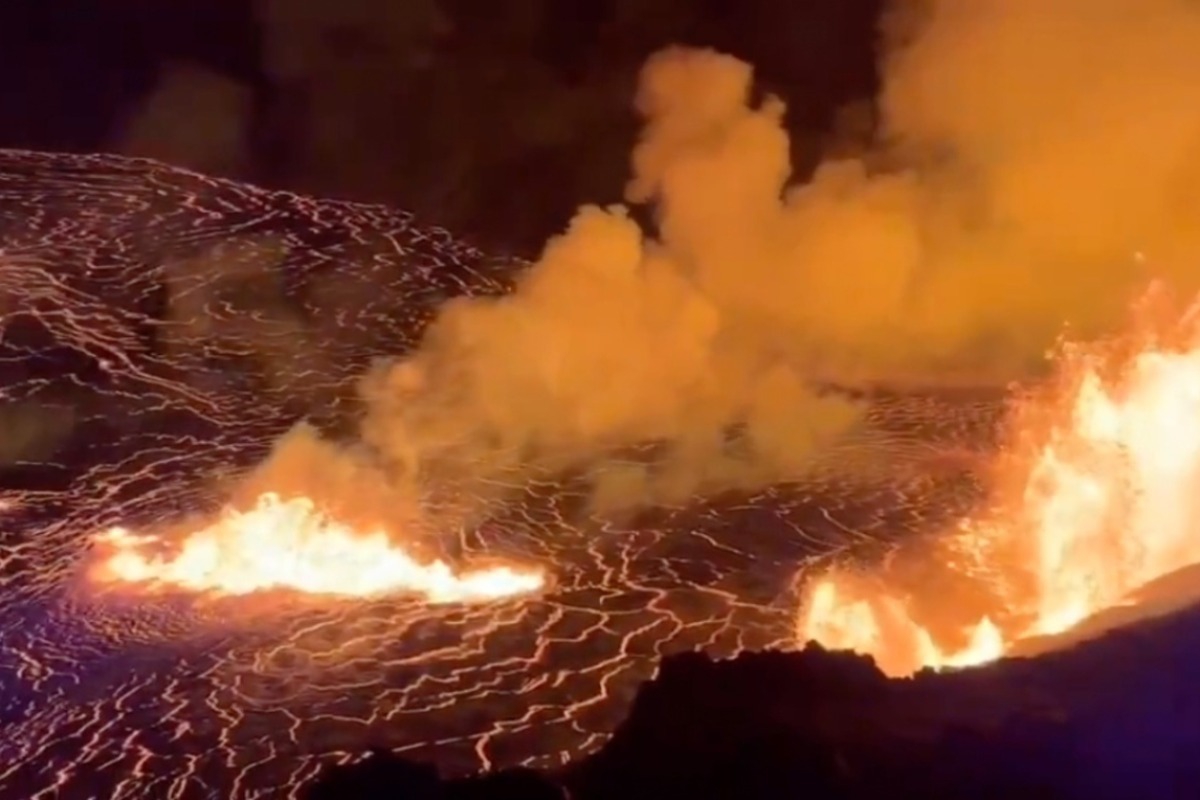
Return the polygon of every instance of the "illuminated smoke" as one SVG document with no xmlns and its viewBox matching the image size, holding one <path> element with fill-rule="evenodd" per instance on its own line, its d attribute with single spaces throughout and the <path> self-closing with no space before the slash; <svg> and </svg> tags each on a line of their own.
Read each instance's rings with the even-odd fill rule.
<svg viewBox="0 0 1200 800">
<path fill-rule="evenodd" d="M 828 445 L 863 425 L 863 406 L 821 387 L 886 383 L 902 387 L 1007 381 L 1041 373 L 1046 349 L 1066 324 L 1080 340 L 1113 329 L 1130 298 L 1153 274 L 1188 292 L 1200 288 L 1200 241 L 1192 224 L 1200 166 L 1200 112 L 1193 75 L 1200 74 L 1200 12 L 1183 0 L 1075 0 L 1046 4 L 985 1 L 900 4 L 887 20 L 880 130 L 867 152 L 825 161 L 807 181 L 792 175 L 782 99 L 755 97 L 751 66 L 715 52 L 671 47 L 646 63 L 634 104 L 645 122 L 633 156 L 626 203 L 646 206 L 654 225 L 644 230 L 624 207 L 584 207 L 504 297 L 462 297 L 444 304 L 415 350 L 378 365 L 361 382 L 363 447 L 342 455 L 354 470 L 376 470 L 409 504 L 454 507 L 451 523 L 480 512 L 471 505 L 510 492 L 534 477 L 575 472 L 591 481 L 593 511 L 614 511 L 805 477 Z M 287 471 L 338 471 L 332 456 Z M 319 503 L 340 502 L 332 488 L 313 476 Z"/>
<path fill-rule="evenodd" d="M 816 391 L 817 382 L 895 384 L 996 383 L 1042 371 L 1043 353 L 1066 324 L 1081 338 L 1108 331 L 1151 272 L 1189 290 L 1197 288 L 1194 179 L 1200 166 L 1200 111 L 1193 76 L 1200 71 L 1200 12 L 1181 0 L 1032 3 L 984 2 L 935 2 L 889 17 L 880 137 L 869 153 L 823 162 L 808 182 L 794 182 L 780 99 L 755 100 L 750 66 L 714 52 L 672 48 L 649 59 L 635 104 L 645 123 L 633 159 L 627 202 L 649 205 L 656 227 L 645 231 L 621 208 L 584 208 L 505 298 L 455 300 L 445 305 L 416 352 L 378 367 L 362 385 L 368 411 L 361 432 L 396 477 L 426 480 L 507 476 L 512 484 L 531 469 L 558 471 L 609 462 L 594 473 L 596 506 L 619 507 L 683 500 L 697 493 L 801 477 L 823 447 L 861 421 L 857 404 Z M 664 442 L 652 459 L 629 459 L 630 444 Z"/>
</svg>

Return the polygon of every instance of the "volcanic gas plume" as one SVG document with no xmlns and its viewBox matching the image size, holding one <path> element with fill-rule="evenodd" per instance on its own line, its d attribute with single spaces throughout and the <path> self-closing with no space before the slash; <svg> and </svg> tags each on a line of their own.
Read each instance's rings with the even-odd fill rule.
<svg viewBox="0 0 1200 800">
<path fill-rule="evenodd" d="M 380 364 L 362 381 L 362 439 L 390 480 L 477 498 L 546 474 L 581 473 L 592 483 L 592 508 L 605 512 L 803 478 L 826 445 L 862 428 L 863 405 L 825 391 L 831 385 L 939 386 L 949 383 L 992 384 L 1044 374 L 1044 352 L 1066 325 L 1079 341 L 1114 331 L 1130 299 L 1155 277 L 1186 293 L 1200 288 L 1200 242 L 1191 223 L 1200 171 L 1200 112 L 1193 78 L 1200 68 L 1200 12 L 1183 0 L 1032 3 L 902 4 L 885 20 L 888 48 L 878 141 L 866 153 L 825 161 L 807 181 L 792 174 L 782 100 L 756 97 L 749 65 L 715 52 L 669 48 L 645 65 L 635 103 L 645 123 L 633 156 L 627 203 L 648 206 L 655 226 L 643 231 L 622 206 L 584 208 L 504 296 L 460 298 L 444 305 L 415 352 Z"/>
</svg>

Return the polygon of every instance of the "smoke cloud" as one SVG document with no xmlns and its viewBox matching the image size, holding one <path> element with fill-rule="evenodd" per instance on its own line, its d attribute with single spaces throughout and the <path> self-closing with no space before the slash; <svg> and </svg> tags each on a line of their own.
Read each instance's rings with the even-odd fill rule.
<svg viewBox="0 0 1200 800">
<path fill-rule="evenodd" d="M 861 426 L 862 406 L 819 388 L 831 384 L 1000 383 L 1037 374 L 1055 337 L 1068 325 L 1075 336 L 1093 336 L 1120 324 L 1131 297 L 1156 276 L 1187 292 L 1200 288 L 1200 229 L 1195 226 L 1200 178 L 1200 7 L 1186 0 L 980 0 L 970 3 L 940 1 L 901 4 L 885 19 L 880 131 L 867 151 L 827 160 L 806 183 L 793 180 L 782 99 L 756 96 L 751 66 L 716 52 L 676 48 L 657 53 L 645 65 L 635 103 L 644 121 L 625 200 L 648 210 L 654 226 L 643 229 L 625 207 L 585 207 L 504 298 L 462 298 L 446 304 L 414 354 L 379 365 L 363 380 L 363 441 L 391 476 L 425 485 L 508 485 L 537 472 L 588 471 L 599 507 L 678 502 L 694 494 L 800 477 L 825 446 Z"/>
<path fill-rule="evenodd" d="M 243 174 L 249 162 L 248 145 L 254 94 L 249 88 L 232 79 L 191 64 L 176 63 L 167 65 L 154 92 L 121 128 L 114 143 L 118 151 L 130 155 L 159 159 L 205 172 L 235 176 Z"/>
</svg>

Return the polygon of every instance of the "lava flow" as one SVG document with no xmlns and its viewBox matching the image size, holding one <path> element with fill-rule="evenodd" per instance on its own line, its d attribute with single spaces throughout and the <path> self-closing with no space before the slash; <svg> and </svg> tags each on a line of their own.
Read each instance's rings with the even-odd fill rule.
<svg viewBox="0 0 1200 800">
<path fill-rule="evenodd" d="M 319 511 L 308 497 L 284 499 L 270 493 L 262 495 L 252 509 L 243 512 L 227 510 L 218 521 L 187 536 L 175 552 L 169 555 L 148 555 L 146 550 L 163 546 L 157 536 L 136 534 L 122 527 L 112 528 L 97 536 L 98 543 L 111 550 L 93 573 L 97 579 L 226 595 L 241 595 L 265 590 L 284 589 L 312 594 L 362 597 L 411 592 L 433 603 L 485 601 L 535 591 L 545 584 L 542 573 L 499 566 L 456 574 L 443 560 L 423 564 L 392 542 L 384 530 L 362 533 L 340 524 Z"/>
<path fill-rule="evenodd" d="M 800 640 L 872 654 L 883 671 L 900 676 L 920 669 L 969 666 L 997 659 L 1025 640 L 1065 633 L 1099 612 L 1135 603 L 1131 593 L 1175 571 L 1200 562 L 1200 511 L 1196 490 L 1200 470 L 1200 300 L 1166 334 L 1143 333 L 1090 346 L 1066 345 L 1058 355 L 1059 379 L 1046 391 L 1016 400 L 1010 416 L 1012 439 L 998 466 L 992 507 L 984 514 L 964 521 L 954 533 L 937 543 L 941 569 L 932 581 L 926 570 L 915 589 L 904 589 L 905 580 L 892 574 L 862 575 L 836 569 L 812 585 L 798 624 Z M 974 613 L 974 623 L 946 624 L 946 617 Z"/>
</svg>

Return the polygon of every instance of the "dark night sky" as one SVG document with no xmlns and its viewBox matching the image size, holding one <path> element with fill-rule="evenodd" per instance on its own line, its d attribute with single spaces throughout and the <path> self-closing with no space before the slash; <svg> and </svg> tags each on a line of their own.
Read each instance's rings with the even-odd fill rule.
<svg viewBox="0 0 1200 800">
<path fill-rule="evenodd" d="M 66 0 L 46 4 L 33 0 L 17 0 L 0 8 L 0 82 L 0 136 L 4 146 L 70 150 L 103 149 L 119 116 L 152 90 L 159 69 L 171 60 L 193 60 L 245 81 L 261 83 L 259 36 L 250 3 L 222 0 L 182 0 L 168 4 L 128 0 Z"/>
<path fill-rule="evenodd" d="M 466 0 L 415 0 L 396 14 L 391 0 L 272 2 L 268 0 L 61 0 L 14 0 L 0 9 L 0 146 L 73 151 L 113 150 L 162 158 L 210 172 L 313 193 L 397 204 L 501 246 L 529 247 L 560 226 L 576 204 L 619 199 L 636 124 L 630 110 L 637 69 L 648 54 L 671 43 L 714 46 L 755 64 L 762 86 L 786 97 L 797 165 L 811 165 L 843 106 L 873 96 L 876 79 L 873 47 L 880 0 L 668 0 L 650 5 L 623 0 L 506 0 L 487 5 Z M 544 190 L 520 209 L 504 208 L 512 182 L 537 175 Z M 157 109 L 152 122 L 135 126 L 148 107 Z"/>
</svg>

